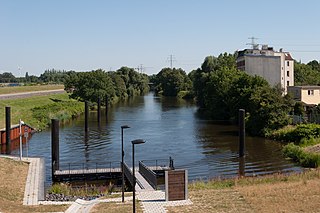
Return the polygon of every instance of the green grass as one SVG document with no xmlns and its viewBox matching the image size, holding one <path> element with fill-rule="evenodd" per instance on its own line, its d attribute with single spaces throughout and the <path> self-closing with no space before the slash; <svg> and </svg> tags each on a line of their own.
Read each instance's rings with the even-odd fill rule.
<svg viewBox="0 0 320 213">
<path fill-rule="evenodd" d="M 0 94 L 10 94 L 14 93 L 29 92 L 34 91 L 51 90 L 60 89 L 64 89 L 64 85 L 37 85 L 35 86 L 25 86 L 7 87 L 0 87 Z"/>
<path fill-rule="evenodd" d="M 231 189 L 237 186 L 249 186 L 263 184 L 272 184 L 284 182 L 295 182 L 303 180 L 310 180 L 316 178 L 320 178 L 320 169 L 315 169 L 317 170 L 308 170 L 304 172 L 300 173 L 281 174 L 281 173 L 274 174 L 255 177 L 245 177 L 229 179 L 213 179 L 207 182 L 200 181 L 196 181 L 189 184 L 188 189 L 191 190 L 215 189 Z"/>
<path fill-rule="evenodd" d="M 0 105 L 1 110 L 0 111 L 0 128 L 5 128 L 5 107 L 10 105 L 11 109 L 11 124 L 18 124 L 20 118 L 27 124 L 39 130 L 45 129 L 49 123 L 51 118 L 54 118 L 66 120 L 70 119 L 74 116 L 83 112 L 84 110 L 84 104 L 75 100 L 69 99 L 67 92 L 62 94 L 48 95 L 38 96 L 34 96 L 26 98 L 17 99 L 1 100 Z"/>
</svg>

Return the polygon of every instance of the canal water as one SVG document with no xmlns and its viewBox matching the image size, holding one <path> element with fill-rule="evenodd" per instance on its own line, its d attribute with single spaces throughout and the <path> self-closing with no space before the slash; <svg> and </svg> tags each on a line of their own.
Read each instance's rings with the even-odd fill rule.
<svg viewBox="0 0 320 213">
<path fill-rule="evenodd" d="M 100 126 L 97 121 L 97 114 L 94 110 L 90 112 L 89 121 L 89 132 L 86 137 L 84 130 L 84 115 L 60 127 L 60 164 L 75 163 L 89 163 L 116 161 L 121 161 L 121 125 L 127 125 L 132 128 L 124 129 L 124 139 L 125 161 L 131 166 L 132 152 L 131 140 L 144 139 L 147 143 L 135 146 L 135 160 L 152 160 L 173 158 L 175 168 L 188 170 L 190 180 L 215 178 L 220 177 L 225 178 L 240 175 L 251 176 L 279 172 L 286 172 L 299 171 L 300 169 L 284 158 L 281 153 L 281 145 L 277 142 L 255 137 L 246 137 L 246 155 L 245 160 L 238 160 L 238 128 L 233 125 L 221 124 L 207 119 L 197 111 L 195 104 L 187 101 L 173 98 L 159 98 L 150 93 L 145 96 L 137 97 L 110 107 L 108 113 L 108 119 L 106 119 L 104 108 L 102 112 L 102 116 Z M 46 162 L 47 183 L 51 181 L 51 129 L 34 134 L 28 144 L 24 144 L 23 149 L 24 156 L 28 155 L 44 157 Z M 19 150 L 13 150 L 12 154 L 19 155 Z"/>
</svg>

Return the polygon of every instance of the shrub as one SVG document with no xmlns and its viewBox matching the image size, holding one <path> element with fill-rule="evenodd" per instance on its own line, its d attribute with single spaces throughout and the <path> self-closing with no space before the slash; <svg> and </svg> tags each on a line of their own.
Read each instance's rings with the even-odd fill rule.
<svg viewBox="0 0 320 213">
<path fill-rule="evenodd" d="M 304 167 L 306 167 L 317 168 L 320 164 L 320 156 L 319 154 L 306 152 L 300 147 L 292 143 L 285 145 L 283 149 L 283 154 L 287 157 L 291 158 L 294 162 L 296 162 L 300 165 Z"/>
<path fill-rule="evenodd" d="M 292 126 L 288 126 L 279 130 L 275 131 L 269 135 L 267 136 L 269 137 L 276 140 L 289 142 L 293 142 L 296 144 L 301 145 L 299 144 L 310 145 L 316 144 L 319 142 L 318 138 L 320 138 L 320 125 L 316 124 L 301 124 L 294 127 Z"/>
</svg>

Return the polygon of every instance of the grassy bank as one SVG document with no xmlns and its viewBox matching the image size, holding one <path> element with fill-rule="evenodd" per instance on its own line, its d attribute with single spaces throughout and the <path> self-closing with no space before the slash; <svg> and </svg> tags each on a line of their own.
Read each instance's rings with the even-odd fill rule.
<svg viewBox="0 0 320 213">
<path fill-rule="evenodd" d="M 0 87 L 0 94 L 9 94 L 25 92 L 38 91 L 49 90 L 64 89 L 64 85 L 37 85 L 35 86 L 25 86 L 7 87 Z"/>
<path fill-rule="evenodd" d="M 320 197 L 319 191 L 320 183 L 320 170 L 313 170 L 300 174 L 282 175 L 278 174 L 261 177 L 247 178 L 224 180 L 214 180 L 207 183 L 200 182 L 196 182 L 189 185 L 189 197 L 192 201 L 194 205 L 177 207 L 168 207 L 169 212 L 173 212 L 177 213 L 184 212 L 317 212 L 320 207 L 318 200 Z"/>
<path fill-rule="evenodd" d="M 0 128 L 5 128 L 5 106 L 11 106 L 11 124 L 18 124 L 20 119 L 38 130 L 41 130 L 46 128 L 50 122 L 50 119 L 55 118 L 59 119 L 62 121 L 71 119 L 74 116 L 76 116 L 84 111 L 84 104 L 80 102 L 73 100 L 69 99 L 68 94 L 64 93 L 65 94 L 46 95 L 40 96 L 36 96 L 25 98 L 18 99 L 2 100 L 0 103 L 0 108 L 4 109 L 0 111 Z"/>
<path fill-rule="evenodd" d="M 0 212 L 20 213 L 39 212 L 59 212 L 64 211 L 69 207 L 64 205 L 60 206 L 23 206 L 23 199 L 25 187 L 26 180 L 28 171 L 28 165 L 27 163 L 4 158 L 0 158 L 0 175 L 1 179 L 0 184 Z"/>
</svg>

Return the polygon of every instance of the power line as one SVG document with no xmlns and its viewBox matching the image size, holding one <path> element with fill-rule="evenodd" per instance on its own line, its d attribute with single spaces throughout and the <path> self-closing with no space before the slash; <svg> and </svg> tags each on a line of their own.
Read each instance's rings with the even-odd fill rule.
<svg viewBox="0 0 320 213">
<path fill-rule="evenodd" d="M 170 66 L 172 70 L 173 67 L 173 62 L 175 62 L 176 61 L 174 57 L 174 55 L 169 55 L 168 59 L 166 60 L 170 62 Z"/>
</svg>

